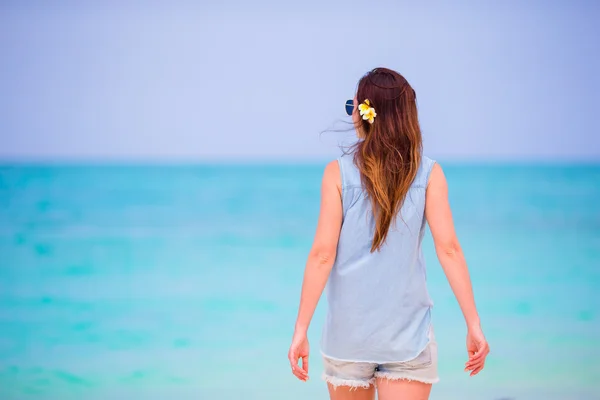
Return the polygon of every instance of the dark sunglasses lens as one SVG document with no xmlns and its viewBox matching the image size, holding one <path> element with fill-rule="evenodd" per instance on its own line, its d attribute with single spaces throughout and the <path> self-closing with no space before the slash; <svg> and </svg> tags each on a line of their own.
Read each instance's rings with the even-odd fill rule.
<svg viewBox="0 0 600 400">
<path fill-rule="evenodd" d="M 348 115 L 352 115 L 354 109 L 354 105 L 353 100 L 348 100 L 347 102 L 346 100 L 345 107 L 346 112 Z"/>
</svg>

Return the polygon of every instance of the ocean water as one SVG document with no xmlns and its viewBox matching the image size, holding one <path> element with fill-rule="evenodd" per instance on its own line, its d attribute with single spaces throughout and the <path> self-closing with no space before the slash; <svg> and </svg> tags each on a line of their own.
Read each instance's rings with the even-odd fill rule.
<svg viewBox="0 0 600 400">
<path fill-rule="evenodd" d="M 306 384 L 293 378 L 286 357 L 297 309 L 304 263 L 316 225 L 322 164 L 306 165 L 102 166 L 61 166 L 7 165 L 0 167 L 0 399 L 104 399 L 327 399 L 327 390 L 320 378 L 319 337 L 325 311 L 321 301 L 309 333 L 312 346 L 310 379 Z M 462 369 L 466 358 L 464 321 L 435 255 L 429 234 L 423 247 L 428 265 L 429 289 L 435 305 L 433 316 L 439 348 L 441 382 L 434 386 L 431 399 L 600 399 L 600 166 L 445 165 L 456 227 L 470 266 L 479 312 L 492 350 L 483 373 L 471 379 Z"/>
</svg>

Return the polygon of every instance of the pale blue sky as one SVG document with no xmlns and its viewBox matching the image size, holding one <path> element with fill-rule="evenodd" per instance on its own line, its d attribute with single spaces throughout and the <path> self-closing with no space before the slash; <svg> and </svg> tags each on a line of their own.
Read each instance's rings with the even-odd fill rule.
<svg viewBox="0 0 600 400">
<path fill-rule="evenodd" d="M 255 159 L 321 159 L 337 155 L 336 143 L 349 133 L 319 133 L 345 117 L 342 103 L 353 95 L 358 78 L 372 67 L 387 66 L 404 74 L 417 91 L 426 152 L 439 159 L 545 159 L 600 160 L 600 1 L 496 1 L 445 2 L 383 1 L 306 1 L 300 2 L 263 1 L 177 2 L 118 1 L 96 2 L 3 1 L 0 6 L 0 159 L 156 159 L 160 160 Z"/>
</svg>

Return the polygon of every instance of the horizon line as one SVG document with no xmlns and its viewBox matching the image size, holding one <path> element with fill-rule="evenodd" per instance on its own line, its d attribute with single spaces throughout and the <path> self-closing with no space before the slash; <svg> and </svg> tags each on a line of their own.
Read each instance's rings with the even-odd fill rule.
<svg viewBox="0 0 600 400">
<path fill-rule="evenodd" d="M 297 165 L 314 166 L 323 165 L 335 160 L 336 156 L 324 157 L 289 157 L 285 158 L 273 157 L 223 157 L 219 158 L 209 157 L 62 157 L 58 158 L 20 157 L 0 158 L 0 167 L 38 166 L 43 167 L 61 166 L 70 167 L 107 166 L 163 166 L 167 167 L 186 166 L 266 166 Z M 520 165 L 529 166 L 600 166 L 600 157 L 501 157 L 442 157 L 433 157 L 433 159 L 441 164 L 453 165 L 496 166 L 516 166 Z"/>
</svg>

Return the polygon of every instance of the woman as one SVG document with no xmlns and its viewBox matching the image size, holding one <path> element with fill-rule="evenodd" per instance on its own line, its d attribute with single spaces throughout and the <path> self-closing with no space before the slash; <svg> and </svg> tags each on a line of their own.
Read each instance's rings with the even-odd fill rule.
<svg viewBox="0 0 600 400">
<path fill-rule="evenodd" d="M 467 266 L 454 229 L 447 193 L 447 183 L 441 167 L 432 160 L 422 155 L 422 141 L 417 112 L 415 92 L 403 76 L 392 70 L 377 68 L 367 73 L 359 82 L 355 98 L 347 103 L 347 112 L 351 115 L 359 139 L 349 153 L 326 165 L 321 188 L 321 208 L 315 238 L 306 266 L 296 326 L 288 356 L 294 375 L 304 381 L 308 379 L 309 348 L 307 330 L 322 292 L 327 283 L 328 312 L 321 343 L 325 378 L 332 400 L 373 399 L 377 388 L 380 400 L 405 399 L 427 399 L 433 383 L 437 382 L 437 349 L 431 322 L 431 301 L 427 292 L 425 267 L 421 247 L 426 221 L 430 227 L 438 257 L 466 320 L 468 360 L 464 369 L 474 376 L 483 369 L 489 348 L 479 323 Z"/>
</svg>

